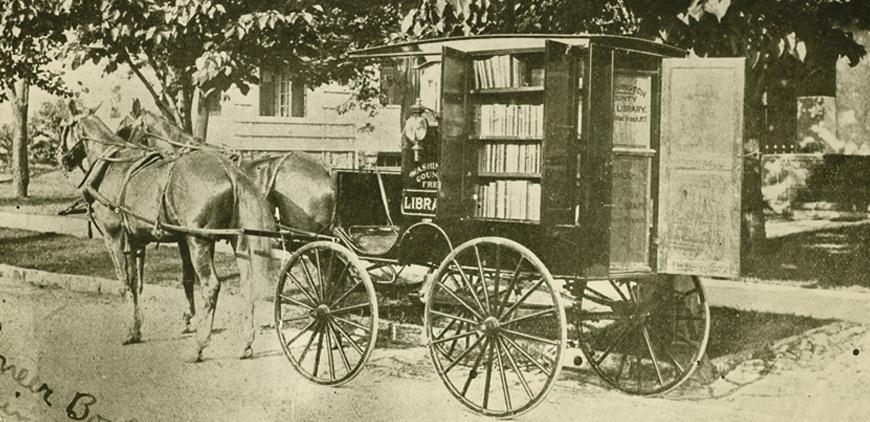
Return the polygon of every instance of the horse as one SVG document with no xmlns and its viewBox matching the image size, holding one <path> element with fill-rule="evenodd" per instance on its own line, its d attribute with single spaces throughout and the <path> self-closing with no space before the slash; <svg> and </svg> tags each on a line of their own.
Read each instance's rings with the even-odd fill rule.
<svg viewBox="0 0 870 422">
<path fill-rule="evenodd" d="M 141 326 L 144 320 L 140 300 L 142 291 L 145 245 L 154 242 L 177 242 L 182 256 L 184 287 L 193 309 L 193 284 L 196 278 L 200 281 L 203 302 L 191 354 L 184 359 L 194 362 L 202 360 L 202 351 L 210 342 L 216 304 L 221 283 L 216 274 L 214 259 L 215 242 L 220 238 L 229 240 L 233 246 L 240 275 L 242 291 L 246 298 L 246 311 L 243 322 L 241 359 L 253 356 L 255 282 L 272 280 L 269 274 L 271 239 L 250 233 L 276 232 L 276 224 L 270 206 L 252 183 L 222 155 L 207 151 L 195 151 L 170 160 L 145 147 L 130 144 L 117 136 L 90 110 L 81 114 L 70 102 L 70 118 L 63 124 L 58 160 L 71 179 L 78 168 L 85 174 L 78 184 L 90 206 L 91 218 L 101 233 L 111 256 L 117 277 L 125 285 L 125 294 L 133 305 L 133 318 L 124 345 L 142 342 Z"/>
<path fill-rule="evenodd" d="M 334 216 L 336 190 L 334 180 L 325 166 L 308 154 L 297 152 L 292 152 L 253 159 L 239 159 L 238 166 L 257 186 L 277 211 L 279 222 L 282 226 L 311 233 L 324 234 L 331 230 Z M 213 144 L 206 144 L 170 121 L 142 108 L 138 99 L 133 102 L 132 112 L 119 123 L 116 134 L 132 143 L 148 145 L 172 156 L 177 156 L 191 150 L 213 150 L 229 154 L 232 150 Z"/>
</svg>

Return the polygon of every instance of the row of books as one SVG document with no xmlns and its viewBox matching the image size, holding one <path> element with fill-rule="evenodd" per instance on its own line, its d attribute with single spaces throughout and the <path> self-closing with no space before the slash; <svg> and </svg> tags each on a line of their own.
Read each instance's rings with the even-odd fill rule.
<svg viewBox="0 0 870 422">
<path fill-rule="evenodd" d="M 498 180 L 477 186 L 477 204 L 476 217 L 507 219 L 540 221 L 541 184 L 525 180 Z"/>
<path fill-rule="evenodd" d="M 476 108 L 479 137 L 498 136 L 508 136 L 530 138 L 539 138 L 543 136 L 543 105 L 537 104 L 481 104 Z"/>
<path fill-rule="evenodd" d="M 482 173 L 517 173 L 536 174 L 540 173 L 541 149 L 541 143 L 485 143 L 479 150 L 479 156 L 478 171 Z"/>
<path fill-rule="evenodd" d="M 475 86 L 478 89 L 522 87 L 534 85 L 543 85 L 542 75 L 538 75 L 543 69 L 533 67 L 524 61 L 514 56 L 506 55 L 498 55 L 486 59 L 474 60 Z M 534 72 L 536 78 L 532 78 Z"/>
</svg>

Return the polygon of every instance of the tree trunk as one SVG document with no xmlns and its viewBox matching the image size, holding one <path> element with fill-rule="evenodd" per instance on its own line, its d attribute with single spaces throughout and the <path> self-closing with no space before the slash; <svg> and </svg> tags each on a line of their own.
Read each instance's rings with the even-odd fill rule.
<svg viewBox="0 0 870 422">
<path fill-rule="evenodd" d="M 196 106 L 193 118 L 193 136 L 202 142 L 206 142 L 208 129 L 209 117 L 209 96 L 204 94 L 201 90 L 197 89 L 195 94 L 196 100 Z M 210 95 L 218 95 L 213 93 Z"/>
<path fill-rule="evenodd" d="M 12 102 L 13 116 L 12 162 L 13 172 L 13 184 L 15 191 L 15 196 L 19 198 L 24 198 L 28 196 L 29 177 L 28 148 L 28 135 L 27 125 L 29 98 L 29 84 L 25 81 L 19 80 L 15 82 L 14 86 L 7 89 L 7 93 Z"/>
</svg>

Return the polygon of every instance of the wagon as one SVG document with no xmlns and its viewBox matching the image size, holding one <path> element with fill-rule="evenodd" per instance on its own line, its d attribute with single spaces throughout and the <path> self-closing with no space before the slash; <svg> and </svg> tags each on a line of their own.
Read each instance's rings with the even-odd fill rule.
<svg viewBox="0 0 870 422">
<path fill-rule="evenodd" d="M 369 48 L 351 53 L 352 58 L 381 61 L 382 79 L 394 82 L 387 92 L 402 106 L 401 167 L 385 168 L 372 163 L 355 170 L 337 170 L 336 228 L 324 240 L 298 235 L 276 286 L 275 317 L 279 340 L 289 361 L 305 377 L 320 384 L 341 385 L 359 374 L 375 346 L 378 329 L 377 285 L 419 276 L 426 341 L 435 370 L 453 396 L 476 413 L 501 417 L 520 415 L 538 405 L 557 381 L 568 344 L 581 348 L 585 358 L 570 363 L 588 366 L 613 387 L 634 395 L 662 394 L 677 387 L 691 375 L 706 351 L 711 317 L 700 277 L 734 278 L 739 274 L 740 204 L 744 60 L 687 58 L 685 50 L 645 40 L 618 36 L 578 35 L 563 36 L 525 35 L 442 39 Z"/>
</svg>

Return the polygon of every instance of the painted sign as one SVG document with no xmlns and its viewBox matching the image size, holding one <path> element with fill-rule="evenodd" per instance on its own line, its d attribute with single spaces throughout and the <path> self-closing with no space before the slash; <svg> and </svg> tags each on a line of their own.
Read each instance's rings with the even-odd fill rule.
<svg viewBox="0 0 870 422">
<path fill-rule="evenodd" d="M 613 146 L 649 148 L 651 135 L 651 97 L 652 77 L 647 75 L 628 75 L 624 74 L 615 76 L 613 104 Z"/>
<path fill-rule="evenodd" d="M 402 193 L 402 213 L 406 215 L 433 216 L 435 215 L 437 204 L 437 191 L 433 190 L 423 190 L 405 189 Z"/>
</svg>

